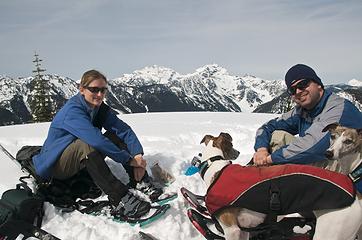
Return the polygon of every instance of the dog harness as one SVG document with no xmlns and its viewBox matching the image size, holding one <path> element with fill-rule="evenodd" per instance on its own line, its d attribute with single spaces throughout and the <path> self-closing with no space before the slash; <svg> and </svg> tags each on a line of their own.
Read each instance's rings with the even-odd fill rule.
<svg viewBox="0 0 362 240">
<path fill-rule="evenodd" d="M 355 190 L 352 181 L 348 176 L 334 172 L 311 166 L 295 164 L 276 165 L 267 167 L 243 166 L 236 164 L 230 164 L 222 169 L 217 179 L 208 188 L 205 200 L 207 208 L 211 214 L 215 214 L 226 207 L 240 207 L 266 214 L 276 214 L 281 215 L 306 211 L 326 209 L 342 208 L 351 205 L 355 198 Z"/>
</svg>

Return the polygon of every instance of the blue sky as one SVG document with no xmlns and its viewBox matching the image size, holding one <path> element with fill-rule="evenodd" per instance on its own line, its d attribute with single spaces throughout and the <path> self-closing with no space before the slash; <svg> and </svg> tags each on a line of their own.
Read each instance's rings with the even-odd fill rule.
<svg viewBox="0 0 362 240">
<path fill-rule="evenodd" d="M 83 72 L 92 68 L 100 70 L 110 78 L 114 78 L 141 68 L 152 65 L 159 65 L 171 68 L 182 74 L 189 73 L 206 64 L 216 63 L 225 68 L 233 75 L 251 74 L 266 79 L 282 79 L 288 68 L 297 63 L 304 63 L 313 67 L 326 84 L 333 83 L 342 83 L 352 79 L 362 80 L 362 0 L 342 1 L 316 0 L 295 1 L 287 0 L 136 0 L 90 0 L 86 1 L 52 0 L 12 0 L 0 2 L 0 74 L 16 77 L 32 75 L 34 50 L 38 52 L 48 73 L 79 79 Z"/>
</svg>

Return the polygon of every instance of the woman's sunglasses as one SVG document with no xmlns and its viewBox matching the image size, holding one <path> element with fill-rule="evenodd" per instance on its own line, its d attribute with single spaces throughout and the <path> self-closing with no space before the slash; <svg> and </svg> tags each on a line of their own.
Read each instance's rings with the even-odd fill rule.
<svg viewBox="0 0 362 240">
<path fill-rule="evenodd" d="M 103 88 L 95 87 L 90 87 L 86 86 L 88 87 L 83 87 L 93 93 L 97 93 L 101 92 L 102 94 L 106 92 L 107 91 L 107 87 L 101 87 Z"/>
<path fill-rule="evenodd" d="M 287 90 L 290 95 L 295 95 L 297 90 L 298 89 L 303 91 L 304 90 L 309 86 L 312 81 L 311 79 L 303 79 L 294 86 L 292 86 Z"/>
</svg>

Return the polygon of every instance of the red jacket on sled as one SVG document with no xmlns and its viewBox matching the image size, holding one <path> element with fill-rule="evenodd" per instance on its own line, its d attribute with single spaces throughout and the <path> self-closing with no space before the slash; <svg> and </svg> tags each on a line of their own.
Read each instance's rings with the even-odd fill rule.
<svg viewBox="0 0 362 240">
<path fill-rule="evenodd" d="M 277 165 L 266 167 L 244 166 L 236 164 L 230 164 L 222 169 L 221 173 L 218 177 L 208 189 L 206 197 L 206 206 L 211 214 L 214 214 L 225 207 L 236 206 L 266 214 L 271 213 L 270 204 L 270 191 L 277 189 L 279 193 L 280 207 L 276 214 L 280 215 L 315 210 L 341 208 L 351 205 L 355 198 L 355 190 L 352 182 L 348 176 L 334 172 L 311 166 L 294 164 Z"/>
</svg>

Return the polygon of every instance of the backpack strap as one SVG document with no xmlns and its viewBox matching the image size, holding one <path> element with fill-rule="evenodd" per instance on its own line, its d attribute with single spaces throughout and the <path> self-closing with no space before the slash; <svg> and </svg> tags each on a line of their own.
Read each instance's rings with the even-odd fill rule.
<svg viewBox="0 0 362 240">
<path fill-rule="evenodd" d="M 271 224 L 273 224 L 277 222 L 277 219 L 278 213 L 281 209 L 280 194 L 280 190 L 276 183 L 272 182 L 271 181 L 270 191 L 269 208 L 270 212 L 268 213 L 265 221 L 264 222 Z"/>
<path fill-rule="evenodd" d="M 21 181 L 21 183 L 16 184 L 16 189 L 22 189 L 26 190 L 29 194 L 32 194 L 32 191 L 25 181 Z"/>
</svg>

